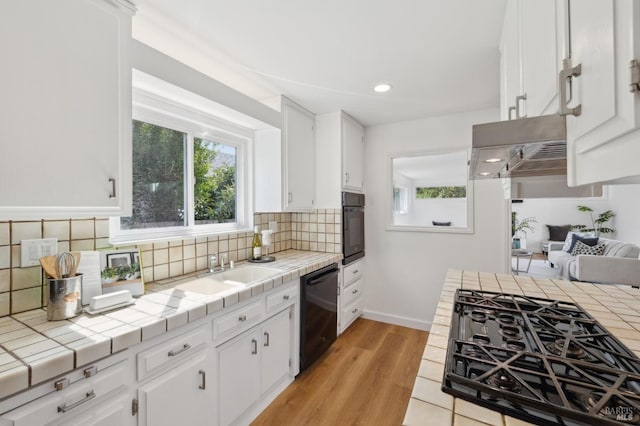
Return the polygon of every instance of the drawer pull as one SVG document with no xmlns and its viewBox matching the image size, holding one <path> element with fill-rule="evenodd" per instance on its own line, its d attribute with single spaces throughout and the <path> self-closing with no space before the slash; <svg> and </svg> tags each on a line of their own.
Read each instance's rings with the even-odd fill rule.
<svg viewBox="0 0 640 426">
<path fill-rule="evenodd" d="M 96 397 L 95 393 L 92 389 L 91 391 L 87 392 L 85 397 L 80 400 L 68 405 L 65 403 L 57 407 L 58 412 L 66 413 L 67 412 L 92 399 Z"/>
<path fill-rule="evenodd" d="M 268 332 L 264 332 L 265 341 L 264 344 L 265 347 L 268 347 L 270 343 L 270 337 Z"/>
<path fill-rule="evenodd" d="M 252 348 L 253 346 L 251 353 L 252 354 L 254 355 L 257 354 L 257 340 L 255 339 L 253 339 L 251 340 L 252 344 Z"/>
<path fill-rule="evenodd" d="M 283 300 L 289 300 L 290 298 L 290 297 L 288 294 L 283 296 Z"/>
<path fill-rule="evenodd" d="M 352 310 L 353 315 L 354 314 L 358 312 L 358 309 L 356 308 Z"/>
<path fill-rule="evenodd" d="M 243 322 L 247 320 L 247 316 L 245 315 L 241 315 L 238 319 L 239 321 Z"/>
<path fill-rule="evenodd" d="M 66 377 L 55 382 L 54 385 L 56 391 L 60 391 L 64 389 L 70 385 L 70 381 Z"/>
<path fill-rule="evenodd" d="M 190 349 L 191 347 L 190 345 L 185 343 L 181 349 L 175 351 L 173 350 L 169 351 L 168 354 L 169 357 L 173 357 L 178 355 Z"/>
<path fill-rule="evenodd" d="M 93 366 L 86 368 L 83 372 L 85 378 L 89 378 L 97 374 L 98 371 L 96 366 Z"/>
<path fill-rule="evenodd" d="M 356 274 L 359 273 L 359 269 L 358 271 L 357 269 L 353 271 L 352 274 Z"/>
<path fill-rule="evenodd" d="M 358 292 L 358 290 L 356 289 L 352 291 L 352 294 L 357 294 Z"/>
<path fill-rule="evenodd" d="M 204 390 L 206 389 L 206 372 L 203 370 L 199 370 L 199 373 L 201 377 L 201 384 L 199 385 L 199 389 Z"/>
</svg>

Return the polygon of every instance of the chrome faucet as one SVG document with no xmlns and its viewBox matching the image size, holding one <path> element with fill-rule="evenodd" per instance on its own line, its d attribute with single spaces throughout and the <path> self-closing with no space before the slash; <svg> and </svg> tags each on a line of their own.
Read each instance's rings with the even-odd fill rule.
<svg viewBox="0 0 640 426">
<path fill-rule="evenodd" d="M 217 261 L 217 256 L 215 255 L 211 255 L 209 259 L 209 273 L 213 273 L 217 271 L 215 269 Z"/>
<path fill-rule="evenodd" d="M 225 256 L 224 254 L 220 256 L 220 271 L 224 271 L 225 269 Z"/>
</svg>

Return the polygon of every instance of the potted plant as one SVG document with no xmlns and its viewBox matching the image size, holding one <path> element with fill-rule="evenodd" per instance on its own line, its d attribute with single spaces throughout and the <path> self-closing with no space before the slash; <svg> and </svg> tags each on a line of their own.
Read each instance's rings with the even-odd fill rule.
<svg viewBox="0 0 640 426">
<path fill-rule="evenodd" d="M 533 224 L 538 222 L 535 218 L 531 217 L 524 218 L 520 220 L 517 217 L 517 212 L 512 212 L 512 248 L 517 249 L 524 248 L 521 240 L 525 239 L 519 236 L 522 234 L 526 237 L 528 231 L 535 231 Z"/>
<path fill-rule="evenodd" d="M 120 276 L 118 269 L 118 268 L 109 267 L 105 267 L 101 272 L 101 277 L 103 285 L 104 284 L 109 284 L 119 280 Z"/>
<path fill-rule="evenodd" d="M 579 230 L 582 232 L 592 232 L 594 236 L 599 237 L 601 233 L 611 233 L 615 232 L 615 229 L 605 226 L 607 222 L 611 220 L 615 215 L 615 214 L 612 210 L 608 210 L 599 214 L 595 220 L 593 214 L 594 210 L 587 206 L 582 205 L 578 205 L 577 209 L 581 212 L 589 213 L 589 215 L 591 222 L 591 227 L 589 228 L 585 225 L 575 225 L 574 228 Z"/>
</svg>

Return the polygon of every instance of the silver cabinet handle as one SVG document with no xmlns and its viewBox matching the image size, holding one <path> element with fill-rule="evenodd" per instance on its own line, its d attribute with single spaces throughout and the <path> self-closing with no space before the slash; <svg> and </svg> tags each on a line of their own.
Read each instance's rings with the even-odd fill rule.
<svg viewBox="0 0 640 426">
<path fill-rule="evenodd" d="M 116 179 L 114 178 L 109 178 L 109 182 L 110 182 L 112 186 L 112 190 L 110 196 L 109 194 L 109 199 L 115 199 L 116 197 Z"/>
<path fill-rule="evenodd" d="M 630 61 L 630 80 L 629 89 L 631 93 L 636 93 L 640 91 L 640 65 L 638 60 L 634 59 Z"/>
<path fill-rule="evenodd" d="M 199 386 L 199 389 L 204 390 L 206 389 L 206 372 L 203 370 L 199 370 L 199 374 L 201 377 L 201 382 Z"/>
<path fill-rule="evenodd" d="M 358 290 L 356 289 L 352 291 L 352 294 L 357 294 L 358 292 Z"/>
<path fill-rule="evenodd" d="M 288 192 L 288 201 L 289 203 L 293 202 L 293 194 L 292 192 Z"/>
<path fill-rule="evenodd" d="M 242 314 L 244 315 L 239 316 L 238 320 L 241 322 L 243 322 L 247 320 L 247 319 L 246 315 Z"/>
<path fill-rule="evenodd" d="M 55 382 L 54 385 L 56 391 L 60 391 L 64 389 L 70 385 L 70 380 L 66 378 L 64 378 Z"/>
<path fill-rule="evenodd" d="M 350 179 L 349 173 L 345 173 L 346 177 L 345 175 L 346 179 L 346 183 L 349 183 L 349 177 Z"/>
<path fill-rule="evenodd" d="M 283 298 L 283 300 L 288 300 L 290 299 L 290 295 L 284 295 Z"/>
<path fill-rule="evenodd" d="M 266 347 L 268 347 L 270 343 L 270 337 L 268 332 L 264 332 L 265 341 L 263 345 Z"/>
<path fill-rule="evenodd" d="M 356 308 L 352 310 L 352 313 L 354 313 L 358 312 L 358 309 Z"/>
<path fill-rule="evenodd" d="M 355 270 L 351 273 L 356 274 L 360 271 L 356 269 L 357 270 Z"/>
<path fill-rule="evenodd" d="M 508 120 L 512 120 L 512 116 L 511 114 L 512 112 L 516 112 L 516 107 L 514 106 L 512 106 L 508 108 Z M 516 117 L 517 119 L 517 116 Z"/>
<path fill-rule="evenodd" d="M 520 102 L 522 101 L 526 101 L 527 97 L 526 93 L 522 94 L 524 95 L 516 96 L 515 109 L 516 120 L 517 119 L 526 117 L 526 114 L 523 116 L 520 115 Z"/>
<path fill-rule="evenodd" d="M 579 64 L 574 67 L 571 66 L 571 58 L 563 59 L 563 69 L 560 71 L 559 76 L 559 115 L 563 116 L 570 115 L 579 116 L 581 113 L 581 105 L 571 108 L 568 107 L 567 82 L 573 78 L 581 75 L 581 64 Z"/>
<path fill-rule="evenodd" d="M 97 374 L 97 370 L 98 371 L 96 366 L 92 366 L 85 369 L 84 369 L 83 373 L 85 378 L 88 378 L 93 376 Z"/>
<path fill-rule="evenodd" d="M 255 355 L 256 353 L 257 355 L 257 340 L 255 339 L 253 339 L 251 340 L 252 344 L 252 350 L 251 354 Z"/>
<path fill-rule="evenodd" d="M 91 391 L 87 392 L 85 396 L 85 397 L 78 401 L 68 405 L 64 403 L 57 408 L 58 412 L 62 412 L 63 413 L 67 412 L 92 399 L 96 397 L 95 393 L 92 389 Z"/>
<path fill-rule="evenodd" d="M 190 349 L 191 347 L 190 345 L 185 343 L 181 349 L 175 351 L 173 350 L 169 351 L 168 354 L 169 357 L 173 357 L 178 355 Z"/>
</svg>

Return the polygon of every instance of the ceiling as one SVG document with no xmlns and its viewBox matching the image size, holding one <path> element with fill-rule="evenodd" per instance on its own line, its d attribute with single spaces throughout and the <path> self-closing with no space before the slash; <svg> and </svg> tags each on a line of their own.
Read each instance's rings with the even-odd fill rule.
<svg viewBox="0 0 640 426">
<path fill-rule="evenodd" d="M 134 37 L 259 100 L 283 94 L 318 115 L 342 109 L 366 126 L 499 106 L 499 61 L 498 44 L 506 0 L 330 0 L 316 1 L 282 0 L 137 0 L 138 13 L 134 19 Z M 394 88 L 385 94 L 374 93 L 372 87 L 379 82 L 389 82 Z"/>
<path fill-rule="evenodd" d="M 398 157 L 393 159 L 393 169 L 394 175 L 399 174 L 411 180 L 417 185 L 438 186 L 466 185 L 468 172 L 467 165 L 467 150 L 446 153 L 414 156 Z"/>
</svg>

